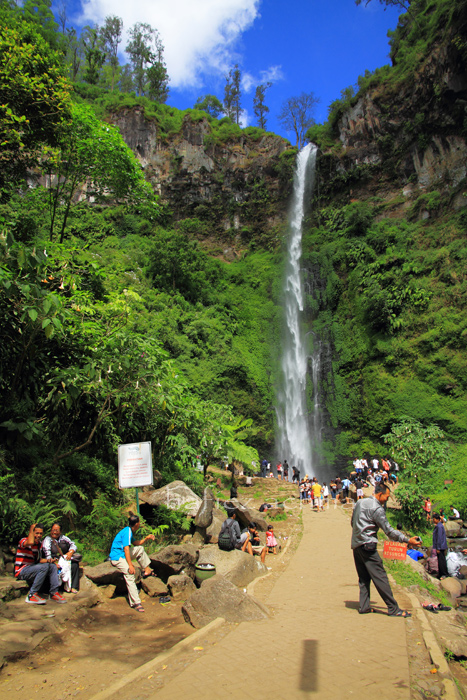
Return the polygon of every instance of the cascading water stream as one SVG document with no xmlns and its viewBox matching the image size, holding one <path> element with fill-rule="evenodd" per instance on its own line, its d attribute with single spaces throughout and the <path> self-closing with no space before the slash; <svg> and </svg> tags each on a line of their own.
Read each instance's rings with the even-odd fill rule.
<svg viewBox="0 0 467 700">
<path fill-rule="evenodd" d="M 315 442 L 319 441 L 321 429 L 319 398 L 317 389 L 320 368 L 319 361 L 319 343 L 314 343 L 318 349 L 312 356 L 313 414 L 309 418 L 306 397 L 308 358 L 307 348 L 301 329 L 304 300 L 303 284 L 300 267 L 302 248 L 302 227 L 305 210 L 306 195 L 312 190 L 315 173 L 317 147 L 310 143 L 298 154 L 294 179 L 293 197 L 289 217 L 289 240 L 284 285 L 285 330 L 281 350 L 282 383 L 278 391 L 276 412 L 278 432 L 276 442 L 279 460 L 287 459 L 290 467 L 294 465 L 300 470 L 302 477 L 306 474 L 319 476 L 315 456 Z"/>
</svg>

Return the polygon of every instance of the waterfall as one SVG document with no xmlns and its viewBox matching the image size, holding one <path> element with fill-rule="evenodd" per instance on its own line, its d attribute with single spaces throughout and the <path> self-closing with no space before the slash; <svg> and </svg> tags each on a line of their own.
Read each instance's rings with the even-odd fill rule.
<svg viewBox="0 0 467 700">
<path fill-rule="evenodd" d="M 304 291 L 300 266 L 302 250 L 302 226 L 305 210 L 305 201 L 311 193 L 314 183 L 317 149 L 313 144 L 308 144 L 298 153 L 294 181 L 293 194 L 289 217 L 289 234 L 283 296 L 285 319 L 285 326 L 281 349 L 281 383 L 277 395 L 277 430 L 276 443 L 277 455 L 280 460 L 288 459 L 290 479 L 292 474 L 291 466 L 295 465 L 300 471 L 302 477 L 307 473 L 311 476 L 321 476 L 317 459 L 317 449 L 322 431 L 318 387 L 318 380 L 320 373 L 320 342 L 313 338 L 314 350 L 310 359 L 302 330 L 302 313 L 304 309 Z M 313 408 L 309 416 L 307 406 L 307 373 L 309 359 L 311 360 L 312 387 L 311 404 Z"/>
</svg>

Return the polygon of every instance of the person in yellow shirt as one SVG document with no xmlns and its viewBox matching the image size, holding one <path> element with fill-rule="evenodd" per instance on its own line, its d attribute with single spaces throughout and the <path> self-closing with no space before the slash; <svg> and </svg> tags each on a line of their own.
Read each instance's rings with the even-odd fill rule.
<svg viewBox="0 0 467 700">
<path fill-rule="evenodd" d="M 320 505 L 322 488 L 320 484 L 316 481 L 315 480 L 312 486 L 313 500 L 313 508 L 317 510 L 318 512 L 321 508 L 322 509 Z"/>
</svg>

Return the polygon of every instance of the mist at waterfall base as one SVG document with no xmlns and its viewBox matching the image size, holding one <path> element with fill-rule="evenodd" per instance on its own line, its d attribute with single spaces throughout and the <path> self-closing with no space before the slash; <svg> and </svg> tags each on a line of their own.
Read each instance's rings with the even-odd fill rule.
<svg viewBox="0 0 467 700">
<path fill-rule="evenodd" d="M 289 228 L 283 290 L 284 327 L 281 345 L 281 377 L 276 397 L 276 456 L 278 461 L 288 460 L 290 480 L 292 476 L 292 465 L 300 470 L 301 479 L 306 474 L 317 477 L 320 481 L 329 477 L 329 470 L 320 462 L 319 454 L 322 426 L 322 418 L 320 409 L 318 380 L 320 372 L 319 342 L 314 342 L 314 350 L 310 357 L 307 348 L 307 339 L 303 329 L 304 293 L 301 265 L 302 245 L 302 225 L 307 204 L 311 199 L 315 177 L 317 148 L 314 144 L 307 144 L 297 156 L 292 199 L 288 218 Z M 307 384 L 312 381 L 311 402 L 307 407 Z M 310 366 L 312 370 L 310 378 L 308 370 Z"/>
</svg>

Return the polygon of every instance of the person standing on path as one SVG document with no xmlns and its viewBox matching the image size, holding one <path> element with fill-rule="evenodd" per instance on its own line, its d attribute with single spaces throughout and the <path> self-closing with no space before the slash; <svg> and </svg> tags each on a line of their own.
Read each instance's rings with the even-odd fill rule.
<svg viewBox="0 0 467 700">
<path fill-rule="evenodd" d="M 433 522 L 435 526 L 433 532 L 433 551 L 436 551 L 438 562 L 438 577 L 441 579 L 445 578 L 449 576 L 446 560 L 447 542 L 446 533 L 439 513 L 433 513 Z"/>
<path fill-rule="evenodd" d="M 358 574 L 360 591 L 359 613 L 364 614 L 372 612 L 370 601 L 370 585 L 372 581 L 388 608 L 388 616 L 411 617 L 410 613 L 405 610 L 401 610 L 393 595 L 382 561 L 377 551 L 377 533 L 380 528 L 392 540 L 407 543 L 414 546 L 420 545 L 420 541 L 418 537 L 409 538 L 403 533 L 391 527 L 382 506 L 389 499 L 390 491 L 386 485 L 381 483 L 376 485 L 374 496 L 357 501 L 351 518 L 352 532 L 351 548 L 353 552 L 356 569 Z"/>
</svg>

